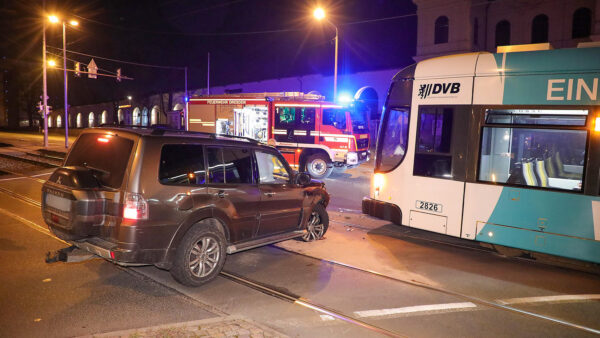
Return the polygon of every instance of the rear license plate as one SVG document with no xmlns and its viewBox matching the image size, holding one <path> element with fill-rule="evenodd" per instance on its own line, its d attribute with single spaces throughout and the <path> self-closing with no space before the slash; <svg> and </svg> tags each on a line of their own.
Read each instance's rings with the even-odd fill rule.
<svg viewBox="0 0 600 338">
<path fill-rule="evenodd" d="M 46 205 L 55 209 L 68 212 L 71 211 L 71 200 L 65 198 L 50 194 L 46 194 L 45 199 L 45 201 Z"/>
</svg>

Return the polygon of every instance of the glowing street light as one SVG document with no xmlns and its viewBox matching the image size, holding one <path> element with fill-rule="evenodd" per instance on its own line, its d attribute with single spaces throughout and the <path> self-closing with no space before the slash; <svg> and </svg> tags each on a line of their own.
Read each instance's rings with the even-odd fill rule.
<svg viewBox="0 0 600 338">
<path fill-rule="evenodd" d="M 47 62 L 49 67 L 55 67 L 56 65 L 56 64 L 55 60 L 48 60 L 48 62 Z"/>
<path fill-rule="evenodd" d="M 325 12 L 322 8 L 318 7 L 320 8 L 316 8 L 313 13 L 314 17 L 318 20 L 321 20 L 325 18 Z"/>
<path fill-rule="evenodd" d="M 316 20 L 321 21 L 324 19 L 329 24 L 335 28 L 335 45 L 334 68 L 334 84 L 333 101 L 336 102 L 337 92 L 337 87 L 338 53 L 338 42 L 339 38 L 338 29 L 333 23 L 326 18 L 326 14 L 323 8 L 319 7 L 314 10 L 313 14 Z"/>
<path fill-rule="evenodd" d="M 70 20 L 69 23 L 71 26 L 77 26 L 79 25 L 78 21 L 74 20 Z"/>
<path fill-rule="evenodd" d="M 48 18 L 51 23 L 58 23 L 60 21 L 56 15 L 50 15 Z"/>
</svg>

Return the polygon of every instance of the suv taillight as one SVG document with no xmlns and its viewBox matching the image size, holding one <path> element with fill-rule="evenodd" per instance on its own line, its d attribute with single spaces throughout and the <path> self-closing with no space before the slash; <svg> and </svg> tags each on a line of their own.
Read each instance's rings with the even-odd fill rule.
<svg viewBox="0 0 600 338">
<path fill-rule="evenodd" d="M 139 220 L 143 220 L 148 219 L 148 206 L 146 201 L 141 194 L 127 192 L 125 195 L 123 213 L 123 218 L 128 219 Z"/>
</svg>

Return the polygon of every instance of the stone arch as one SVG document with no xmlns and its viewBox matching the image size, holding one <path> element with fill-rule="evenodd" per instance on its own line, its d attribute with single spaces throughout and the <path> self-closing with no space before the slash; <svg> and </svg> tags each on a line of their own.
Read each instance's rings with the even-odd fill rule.
<svg viewBox="0 0 600 338">
<path fill-rule="evenodd" d="M 147 107 L 143 107 L 141 114 L 141 125 L 144 126 L 148 126 L 149 124 L 149 114 L 148 109 Z"/>
<path fill-rule="evenodd" d="M 156 104 L 154 107 L 153 105 L 150 115 L 150 124 L 153 125 L 158 124 L 159 122 L 159 113 L 160 111 L 158 106 Z"/>
<path fill-rule="evenodd" d="M 354 99 L 358 104 L 363 106 L 366 113 L 367 113 L 366 118 L 370 120 L 379 120 L 381 113 L 379 110 L 379 100 L 378 95 L 376 91 L 373 87 L 368 86 L 364 86 L 357 91 L 354 97 Z"/>
<path fill-rule="evenodd" d="M 141 119 L 140 112 L 141 114 L 139 107 L 137 107 L 133 110 L 132 117 L 132 125 L 140 125 Z"/>
<path fill-rule="evenodd" d="M 61 115 L 58 115 L 56 118 L 56 126 L 57 128 L 61 128 L 62 126 L 62 119 Z"/>
<path fill-rule="evenodd" d="M 93 112 L 90 112 L 88 115 L 88 127 L 94 127 L 95 125 L 95 116 Z"/>
<path fill-rule="evenodd" d="M 108 116 L 107 110 L 103 110 L 100 116 L 100 124 L 106 124 L 107 122 L 107 114 Z"/>
<path fill-rule="evenodd" d="M 76 117 L 76 127 L 78 128 L 82 128 L 82 114 L 80 113 L 78 113 Z"/>
</svg>

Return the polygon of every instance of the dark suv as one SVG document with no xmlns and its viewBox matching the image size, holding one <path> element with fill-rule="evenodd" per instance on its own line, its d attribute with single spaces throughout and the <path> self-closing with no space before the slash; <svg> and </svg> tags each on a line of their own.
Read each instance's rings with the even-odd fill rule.
<svg viewBox="0 0 600 338">
<path fill-rule="evenodd" d="M 312 181 L 306 173 L 295 173 L 277 150 L 249 139 L 162 129 L 109 127 L 89 129 L 83 132 L 73 145 L 62 167 L 56 170 L 42 188 L 42 211 L 44 219 L 56 236 L 78 247 L 121 265 L 153 264 L 160 268 L 168 269 L 176 280 L 186 285 L 197 286 L 215 278 L 222 268 L 227 254 L 297 237 L 310 241 L 322 238 L 328 227 L 328 215 L 325 208 L 330 200 L 323 183 Z"/>
</svg>

